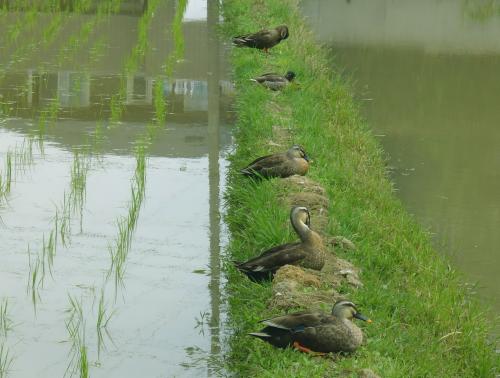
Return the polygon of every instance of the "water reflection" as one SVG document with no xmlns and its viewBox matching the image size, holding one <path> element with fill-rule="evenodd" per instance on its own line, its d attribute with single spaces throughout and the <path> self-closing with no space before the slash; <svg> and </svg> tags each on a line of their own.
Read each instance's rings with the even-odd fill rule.
<svg viewBox="0 0 500 378">
<path fill-rule="evenodd" d="M 19 174 L 9 196 L 9 206 L 1 209 L 0 238 L 7 250 L 0 265 L 0 285 L 8 294 L 18 326 L 8 344 L 15 358 L 12 376 L 63 376 L 67 364 L 68 336 L 62 320 L 69 295 L 85 300 L 86 339 L 92 376 L 112 377 L 218 375 L 221 368 L 213 363 L 220 357 L 221 319 L 221 288 L 220 249 L 225 240 L 220 214 L 220 193 L 224 190 L 225 154 L 231 143 L 230 127 L 233 119 L 230 114 L 233 88 L 229 80 L 225 52 L 217 38 L 216 25 L 219 19 L 219 1 L 190 1 L 182 26 L 185 48 L 183 59 L 176 63 L 171 77 L 164 76 L 165 63 L 175 47 L 169 32 L 179 3 L 173 0 L 159 2 L 147 27 L 147 48 L 133 69 L 124 69 L 128 58 L 140 39 L 140 23 L 151 10 L 147 1 L 123 1 L 119 11 L 107 16 L 106 22 L 96 23 L 88 42 L 68 48 L 68 40 L 81 36 L 81 28 L 96 16 L 96 2 L 84 12 L 79 12 L 66 0 L 58 34 L 48 43 L 23 38 L 43 33 L 54 14 L 39 7 L 36 21 L 23 29 L 17 42 L 2 39 L 9 27 L 34 7 L 14 8 L 14 2 L 4 1 L 0 38 L 0 159 L 14 146 L 19 145 L 37 130 L 39 119 L 57 106 L 56 119 L 44 130 L 45 156 L 34 152 L 35 163 L 27 175 Z M 130 200 L 130 181 L 136 165 L 133 146 L 154 119 L 158 97 L 166 101 L 168 112 L 166 125 L 158 130 L 153 143 L 148 150 L 146 192 L 128 258 L 124 285 L 114 303 L 110 284 L 103 284 L 110 311 L 116 311 L 108 327 L 113 341 L 97 360 L 93 294 L 100 292 L 103 275 L 109 267 L 109 247 L 117 239 L 116 220 L 123 216 Z M 35 321 L 25 285 L 29 272 L 25 250 L 40 251 L 43 239 L 51 228 L 55 210 L 68 190 L 75 147 L 87 144 L 97 125 L 102 125 L 103 141 L 99 145 L 100 158 L 86 174 L 84 204 L 79 226 L 74 228 L 68 248 L 60 246 L 54 264 L 53 278 L 45 281 Z M 123 89 L 123 111 L 118 122 L 111 122 L 112 98 Z M 200 333 L 196 321 L 201 315 L 210 332 Z M 198 274 L 209 265 L 209 274 Z"/>
<path fill-rule="evenodd" d="M 46 49 L 32 52 L 12 66 L 8 50 L 3 53 L 0 45 L 0 70 L 8 68 L 0 82 L 0 110 L 4 106 L 10 108 L 8 116 L 18 118 L 4 126 L 20 132 L 29 132 L 36 128 L 36 124 L 21 121 L 38 117 L 39 113 L 57 99 L 59 106 L 59 127 L 49 129 L 46 138 L 70 147 L 83 140 L 91 121 L 111 119 L 112 96 L 117 93 L 125 80 L 125 95 L 121 120 L 127 132 L 120 132 L 118 137 L 112 128 L 105 132 L 106 141 L 103 145 L 105 150 L 122 154 L 144 126 L 155 114 L 155 94 L 153 90 L 155 80 L 161 80 L 163 89 L 161 96 L 166 100 L 169 114 L 169 131 L 160 135 L 158 143 L 152 149 L 154 155 L 162 154 L 158 146 L 168 139 L 187 142 L 175 144 L 181 149 L 164 149 L 162 155 L 200 156 L 208 152 L 206 147 L 207 134 L 206 127 L 202 126 L 213 111 L 220 115 L 222 148 L 230 143 L 228 124 L 232 121 L 229 112 L 233 93 L 233 87 L 227 76 L 228 68 L 224 59 L 207 69 L 207 57 L 220 53 L 218 48 L 214 49 L 207 22 L 199 19 L 199 9 L 207 9 L 204 1 L 190 1 L 187 8 L 192 10 L 187 21 L 183 23 L 183 33 L 186 41 L 184 59 L 175 65 L 173 76 L 168 78 L 163 75 L 165 61 L 175 47 L 166 32 L 171 26 L 176 9 L 176 1 L 170 0 L 160 4 L 156 10 L 148 30 L 151 36 L 147 49 L 136 71 L 123 77 L 123 65 L 138 39 L 137 17 L 125 16 L 120 13 L 110 15 L 105 25 L 99 25 L 99 33 L 105 37 L 105 49 L 97 59 L 89 61 L 89 51 L 83 47 L 74 51 L 75 59 L 60 60 L 59 51 L 65 48 L 64 39 L 58 39 Z M 79 28 L 90 15 L 72 15 L 71 23 L 65 26 L 65 33 L 78 35 Z M 217 107 L 209 105 L 209 80 L 211 87 L 211 96 L 216 95 Z M 10 23 L 0 24 L 0 35 L 9 29 Z M 43 20 L 33 27 L 43 29 Z M 40 14 L 42 18 L 50 18 L 50 14 Z"/>
<path fill-rule="evenodd" d="M 481 2 L 436 1 L 432 0 L 418 1 L 331 1 L 304 0 L 303 9 L 320 39 L 331 43 L 335 64 L 353 78 L 357 95 L 361 101 L 363 111 L 376 134 L 384 135 L 381 140 L 389 155 L 398 194 L 411 212 L 436 234 L 435 239 L 438 249 L 446 252 L 457 266 L 467 274 L 468 280 L 479 283 L 478 292 L 500 312 L 500 257 L 497 247 L 500 243 L 500 172 L 497 168 L 500 164 L 500 111 L 497 103 L 500 90 L 500 82 L 494 79 L 500 63 L 500 17 L 491 16 L 481 19 L 475 16 Z"/>
</svg>

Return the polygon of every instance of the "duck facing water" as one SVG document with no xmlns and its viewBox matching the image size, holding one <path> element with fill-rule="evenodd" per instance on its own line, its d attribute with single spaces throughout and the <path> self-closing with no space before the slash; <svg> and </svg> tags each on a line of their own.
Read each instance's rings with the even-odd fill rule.
<svg viewBox="0 0 500 378">
<path fill-rule="evenodd" d="M 295 207 L 291 209 L 290 217 L 290 221 L 295 231 L 301 239 L 301 242 L 289 243 L 275 247 L 265 251 L 260 255 L 245 262 L 237 262 L 236 267 L 250 278 L 254 280 L 260 280 L 269 278 L 281 267 L 288 264 L 293 265 L 297 265 L 316 270 L 321 270 L 325 264 L 326 251 L 321 237 L 314 231 L 310 229 L 310 215 L 308 209 L 304 207 Z"/>
<path fill-rule="evenodd" d="M 244 175 L 257 178 L 260 177 L 268 178 L 277 177 L 285 178 L 296 174 L 304 176 L 307 172 L 309 167 L 309 159 L 304 149 L 298 145 L 294 145 L 287 152 L 264 156 L 257 159 L 252 162 L 240 171 Z"/>
<path fill-rule="evenodd" d="M 282 90 L 289 84 L 293 81 L 296 75 L 293 71 L 288 71 L 284 76 L 274 73 L 267 73 L 252 79 L 251 80 L 258 83 L 264 87 L 271 90 L 276 91 Z"/>
<path fill-rule="evenodd" d="M 280 25 L 273 29 L 264 29 L 259 31 L 255 33 L 242 35 L 233 37 L 233 44 L 238 47 L 247 47 L 261 49 L 268 53 L 268 49 L 272 48 L 283 40 L 287 39 L 289 35 L 288 27 L 285 25 Z"/>
<path fill-rule="evenodd" d="M 353 318 L 371 322 L 367 317 L 358 312 L 355 304 L 349 301 L 342 300 L 334 304 L 331 314 L 299 312 L 276 317 L 260 321 L 266 326 L 260 332 L 250 333 L 249 335 L 259 338 L 279 348 L 284 348 L 291 346 L 303 352 L 317 352 L 321 353 L 340 352 L 354 352 L 361 344 L 363 340 L 362 331 L 352 322 Z"/>
</svg>

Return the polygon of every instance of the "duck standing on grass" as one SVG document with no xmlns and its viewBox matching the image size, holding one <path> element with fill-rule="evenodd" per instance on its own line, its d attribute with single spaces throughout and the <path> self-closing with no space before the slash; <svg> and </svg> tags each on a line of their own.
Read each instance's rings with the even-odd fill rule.
<svg viewBox="0 0 500 378">
<path fill-rule="evenodd" d="M 285 178 L 297 174 L 302 176 L 307 173 L 309 166 L 309 159 L 304 149 L 298 145 L 293 145 L 287 152 L 269 155 L 259 158 L 250 163 L 247 167 L 243 168 L 240 172 L 246 176 L 257 178 L 261 177 L 266 178 L 278 177 Z"/>
<path fill-rule="evenodd" d="M 288 27 L 285 25 L 280 25 L 273 29 L 267 29 L 261 30 L 255 33 L 249 34 L 233 37 L 233 44 L 238 47 L 246 47 L 255 48 L 263 50 L 267 53 L 269 49 L 273 47 L 279 43 L 283 40 L 287 39 L 289 35 Z"/>
<path fill-rule="evenodd" d="M 310 229 L 310 215 L 307 207 L 292 207 L 290 215 L 290 221 L 295 231 L 300 236 L 301 242 L 289 243 L 275 247 L 265 251 L 260 255 L 245 262 L 235 262 L 236 267 L 250 278 L 255 281 L 271 278 L 274 273 L 281 267 L 288 264 L 295 265 L 299 265 L 309 269 L 321 270 L 325 263 L 326 251 L 321 237 L 314 231 Z"/>
<path fill-rule="evenodd" d="M 335 303 L 331 314 L 299 312 L 276 317 L 260 321 L 266 326 L 261 331 L 248 334 L 267 342 L 276 347 L 283 348 L 291 346 L 303 352 L 324 354 L 334 352 L 354 352 L 363 342 L 363 332 L 351 321 L 355 318 L 371 323 L 370 319 L 358 312 L 354 303 L 344 300 Z"/>
<path fill-rule="evenodd" d="M 271 90 L 276 91 L 284 89 L 285 87 L 293 81 L 296 75 L 293 71 L 288 71 L 284 76 L 274 73 L 267 73 L 260 76 L 254 78 L 249 80 L 256 82 L 260 84 L 264 87 Z"/>
</svg>

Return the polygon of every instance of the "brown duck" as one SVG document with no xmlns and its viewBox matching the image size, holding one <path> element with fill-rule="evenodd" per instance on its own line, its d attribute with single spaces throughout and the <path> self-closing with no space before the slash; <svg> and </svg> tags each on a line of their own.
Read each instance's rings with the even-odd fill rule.
<svg viewBox="0 0 500 378">
<path fill-rule="evenodd" d="M 282 90 L 289 84 L 293 81 L 296 75 L 293 71 L 288 71 L 284 76 L 274 73 L 267 73 L 250 80 L 258 83 L 264 87 L 271 90 L 276 91 Z"/>
<path fill-rule="evenodd" d="M 372 322 L 367 317 L 358 312 L 355 304 L 349 301 L 342 300 L 334 304 L 331 314 L 299 312 L 276 317 L 260 321 L 266 326 L 259 332 L 248 334 L 259 338 L 279 348 L 284 348 L 291 346 L 303 352 L 316 352 L 320 353 L 341 352 L 354 352 L 363 342 L 363 332 L 351 321 L 355 318 L 365 321 Z"/>
<path fill-rule="evenodd" d="M 270 278 L 281 267 L 288 264 L 295 265 L 299 265 L 309 269 L 321 270 L 325 264 L 326 251 L 321 237 L 314 231 L 310 229 L 310 215 L 307 207 L 293 207 L 289 217 L 295 232 L 300 236 L 301 242 L 289 243 L 275 247 L 265 251 L 260 255 L 245 262 L 235 262 L 237 268 L 253 280 L 258 281 Z"/>
<path fill-rule="evenodd" d="M 233 37 L 233 44 L 238 47 L 248 47 L 260 49 L 268 53 L 268 49 L 272 48 L 283 40 L 287 39 L 289 35 L 288 27 L 285 25 L 280 25 L 273 29 L 264 29 L 252 34 L 249 34 Z"/>
<path fill-rule="evenodd" d="M 266 178 L 279 177 L 284 178 L 296 174 L 304 176 L 307 172 L 309 167 L 309 159 L 304 149 L 298 145 L 293 145 L 287 152 L 264 156 L 257 159 L 252 162 L 246 167 L 240 171 L 244 175 L 257 178 L 263 177 Z"/>
</svg>

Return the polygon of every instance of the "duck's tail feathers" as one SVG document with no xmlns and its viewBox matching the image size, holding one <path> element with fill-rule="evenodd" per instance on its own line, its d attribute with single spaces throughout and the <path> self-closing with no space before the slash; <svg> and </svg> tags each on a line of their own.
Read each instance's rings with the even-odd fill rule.
<svg viewBox="0 0 500 378">
<path fill-rule="evenodd" d="M 236 36 L 238 37 L 233 37 L 232 41 L 234 46 L 239 47 L 246 47 L 251 46 L 252 42 L 245 36 Z"/>
<path fill-rule="evenodd" d="M 248 333 L 248 335 L 256 337 L 261 339 L 266 340 L 272 337 L 268 334 L 263 332 L 251 332 L 253 333 Z"/>
<path fill-rule="evenodd" d="M 252 177 L 255 176 L 255 172 L 254 171 L 250 169 L 245 168 L 240 170 L 240 173 L 246 176 Z"/>
<path fill-rule="evenodd" d="M 246 264 L 241 262 L 235 261 L 233 261 L 233 263 L 237 269 L 243 273 L 251 280 L 255 282 L 259 282 L 272 279 L 273 275 L 273 272 L 267 271 L 256 271 L 248 269 L 243 265 Z"/>
</svg>

